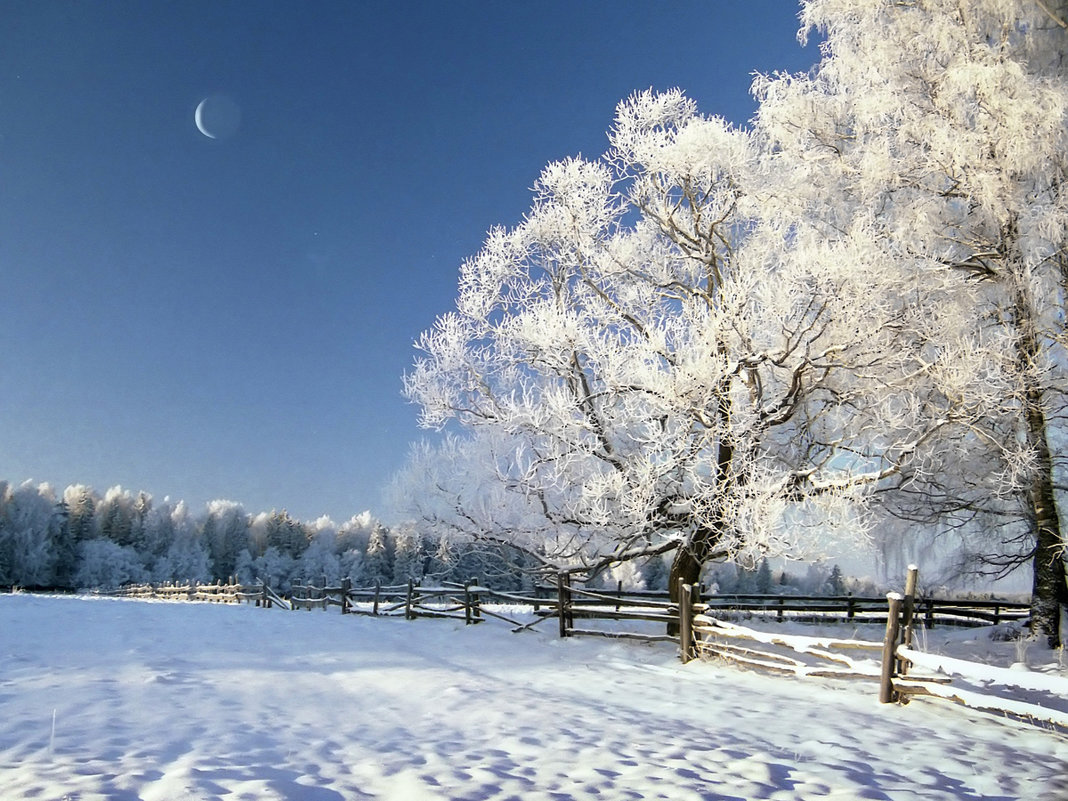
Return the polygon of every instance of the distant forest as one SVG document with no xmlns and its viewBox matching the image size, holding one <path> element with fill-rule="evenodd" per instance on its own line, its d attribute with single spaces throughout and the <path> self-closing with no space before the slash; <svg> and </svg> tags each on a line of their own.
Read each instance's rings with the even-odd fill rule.
<svg viewBox="0 0 1068 801">
<path fill-rule="evenodd" d="M 420 534 L 409 527 L 387 529 L 367 511 L 339 525 L 325 517 L 310 523 L 293 519 L 285 510 L 250 514 L 239 504 L 222 500 L 210 502 L 202 512 L 192 513 L 184 502 L 157 501 L 150 494 L 113 487 L 102 495 L 83 485 L 71 485 L 60 495 L 48 484 L 25 483 L 16 487 L 0 481 L 0 587 L 49 588 L 68 590 L 115 587 L 140 582 L 228 581 L 233 576 L 242 584 L 264 580 L 284 592 L 295 582 L 338 581 L 346 576 L 357 586 L 387 585 L 430 576 L 440 580 L 462 580 L 484 576 L 499 586 L 519 588 L 526 580 L 521 569 L 506 564 L 500 554 L 456 547 L 438 538 Z"/>
</svg>

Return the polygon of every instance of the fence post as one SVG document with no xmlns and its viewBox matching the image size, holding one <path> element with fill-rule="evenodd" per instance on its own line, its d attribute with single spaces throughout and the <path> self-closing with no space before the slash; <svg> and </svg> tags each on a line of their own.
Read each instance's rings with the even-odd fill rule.
<svg viewBox="0 0 1068 801">
<path fill-rule="evenodd" d="M 261 594 L 261 606 L 264 608 L 271 608 L 271 602 L 268 591 L 268 585 L 265 578 L 260 581 L 262 585 Z"/>
<path fill-rule="evenodd" d="M 414 584 L 413 580 L 409 578 L 407 591 L 405 616 L 407 620 L 414 620 L 416 616 L 413 607 Z"/>
<path fill-rule="evenodd" d="M 693 657 L 692 610 L 692 587 L 686 583 L 681 577 L 678 581 L 679 590 L 678 595 L 679 629 L 680 643 L 680 658 L 683 664 L 688 663 Z"/>
<path fill-rule="evenodd" d="M 851 592 L 849 592 L 847 598 L 847 620 L 853 620 L 855 616 L 855 612 L 854 599 Z"/>
<path fill-rule="evenodd" d="M 374 615 L 378 615 L 380 597 L 381 589 L 381 579 L 376 580 L 375 590 L 372 613 Z"/>
<path fill-rule="evenodd" d="M 472 606 L 473 622 L 476 623 L 481 622 L 481 596 L 477 589 L 482 586 L 480 579 L 477 577 L 473 580 L 476 590 L 473 594 L 473 608 Z"/>
<path fill-rule="evenodd" d="M 883 644 L 882 667 L 879 696 L 880 703 L 891 703 L 896 700 L 896 694 L 893 688 L 893 679 L 896 674 L 896 652 L 898 640 L 900 617 L 903 599 L 900 593 L 892 592 L 887 594 L 888 604 L 888 615 L 886 631 Z"/>
<path fill-rule="evenodd" d="M 465 625 L 472 625 L 472 620 L 471 595 L 470 590 L 470 581 L 464 583 L 464 601 Z"/>
<path fill-rule="evenodd" d="M 558 600 L 559 632 L 559 636 L 562 638 L 569 636 L 568 627 L 568 608 L 570 604 L 569 581 L 568 575 L 564 572 L 559 572 L 557 578 Z"/>
<path fill-rule="evenodd" d="M 347 577 L 342 579 L 340 586 L 340 590 L 341 614 L 345 614 L 349 613 L 349 594 L 351 587 L 351 578 Z"/>
<path fill-rule="evenodd" d="M 915 598 L 918 580 L 918 567 L 911 563 L 908 568 L 905 586 L 902 614 L 902 640 L 905 647 L 911 647 L 913 638 L 913 624 L 915 608 Z M 907 669 L 903 663 L 899 666 L 902 673 L 906 673 Z"/>
</svg>

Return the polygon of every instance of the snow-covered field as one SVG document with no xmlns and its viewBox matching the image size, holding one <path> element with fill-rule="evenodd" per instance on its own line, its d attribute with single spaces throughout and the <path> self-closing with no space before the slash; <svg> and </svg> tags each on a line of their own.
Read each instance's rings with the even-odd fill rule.
<svg viewBox="0 0 1068 801">
<path fill-rule="evenodd" d="M 452 621 L 386 619 L 194 604 L 4 595 L 0 606 L 0 798 L 173 801 L 185 799 L 305 799 L 319 801 L 370 799 L 602 799 L 909 799 L 1068 800 L 1068 738 L 933 700 L 881 707 L 872 684 L 774 678 L 713 663 L 679 664 L 671 646 L 576 638 L 559 641 L 552 632 L 511 634 L 502 623 L 467 627 Z"/>
</svg>

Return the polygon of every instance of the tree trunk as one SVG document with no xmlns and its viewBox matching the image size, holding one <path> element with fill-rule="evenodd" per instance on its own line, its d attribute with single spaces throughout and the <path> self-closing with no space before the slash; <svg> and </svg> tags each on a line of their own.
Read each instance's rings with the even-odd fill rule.
<svg viewBox="0 0 1068 801">
<path fill-rule="evenodd" d="M 718 537 L 710 529 L 701 529 L 694 536 L 690 542 L 679 547 L 676 551 L 670 570 L 668 584 L 670 600 L 676 604 L 680 603 L 679 590 L 679 580 L 686 584 L 699 584 L 701 571 L 705 563 L 711 556 Z M 668 622 L 667 633 L 672 636 L 679 635 L 679 625 L 677 619 Z"/>
<path fill-rule="evenodd" d="M 1036 531 L 1036 542 L 1033 560 L 1033 590 L 1031 604 L 1031 629 L 1033 634 L 1045 636 L 1051 648 L 1058 648 L 1061 643 L 1060 621 L 1062 604 L 1068 602 L 1064 556 L 1064 543 L 1057 511 L 1053 482 L 1053 464 L 1046 437 L 1046 420 L 1038 398 L 1031 399 L 1029 392 L 1027 415 L 1028 439 L 1036 455 L 1036 468 L 1027 491 Z"/>
<path fill-rule="evenodd" d="M 1061 530 L 1054 487 L 1053 461 L 1047 438 L 1048 428 L 1044 404 L 1045 394 L 1036 371 L 1040 361 L 1041 345 L 1036 326 L 1036 316 L 1028 288 L 1020 277 L 1015 277 L 1014 300 L 1017 357 L 1023 384 L 1024 419 L 1026 442 L 1036 461 L 1027 490 L 1028 506 L 1035 532 L 1035 550 L 1032 562 L 1033 586 L 1031 605 L 1031 630 L 1033 635 L 1046 637 L 1051 648 L 1060 647 L 1061 604 L 1068 600 L 1068 587 L 1065 582 L 1064 541 Z"/>
<path fill-rule="evenodd" d="M 705 563 L 715 556 L 714 551 L 725 529 L 725 522 L 718 516 L 712 527 L 702 526 L 695 531 L 689 542 L 682 545 L 677 549 L 669 574 L 669 598 L 674 604 L 679 604 L 679 579 L 688 584 L 699 583 L 701 571 Z M 726 492 L 732 481 L 740 481 L 740 477 L 732 476 L 734 447 L 728 438 L 721 438 L 718 444 L 716 462 L 716 484 L 722 492 Z M 727 429 L 730 420 L 732 405 L 730 390 L 730 378 L 720 385 L 717 403 L 717 417 Z M 677 621 L 670 621 L 666 632 L 673 637 L 680 633 Z"/>
</svg>

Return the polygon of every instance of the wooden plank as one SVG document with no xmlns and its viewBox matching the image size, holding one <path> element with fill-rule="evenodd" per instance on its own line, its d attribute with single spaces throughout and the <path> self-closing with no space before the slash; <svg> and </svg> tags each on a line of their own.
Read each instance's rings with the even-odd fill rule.
<svg viewBox="0 0 1068 801">
<path fill-rule="evenodd" d="M 671 642 L 676 643 L 679 641 L 677 637 L 665 634 L 661 635 L 626 632 L 607 631 L 576 629 L 573 628 L 569 630 L 570 635 L 589 636 L 595 636 L 616 639 L 630 639 L 654 642 Z"/>
<path fill-rule="evenodd" d="M 787 639 L 777 635 L 765 632 L 760 632 L 704 616 L 697 616 L 694 630 L 701 634 L 751 640 L 794 649 L 793 642 L 807 641 L 811 647 L 868 650 L 882 650 L 882 643 L 859 640 L 851 640 L 817 637 L 811 637 L 800 635 Z"/>
</svg>

